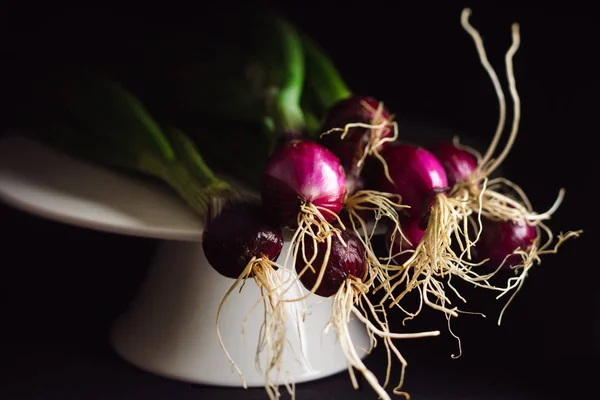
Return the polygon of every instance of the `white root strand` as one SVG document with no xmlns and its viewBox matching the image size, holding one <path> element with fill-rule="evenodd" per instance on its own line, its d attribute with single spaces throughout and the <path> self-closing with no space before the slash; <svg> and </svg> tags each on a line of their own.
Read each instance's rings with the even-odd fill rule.
<svg viewBox="0 0 600 400">
<path fill-rule="evenodd" d="M 218 341 L 228 360 L 240 378 L 243 387 L 247 389 L 247 384 L 242 372 L 229 353 L 221 336 L 219 325 L 222 309 L 226 301 L 234 290 L 239 286 L 241 291 L 247 279 L 252 275 L 261 293 L 260 298 L 247 314 L 242 323 L 242 334 L 244 334 L 244 326 L 249 315 L 259 303 L 263 303 L 263 322 L 260 328 L 255 358 L 257 370 L 265 377 L 265 389 L 270 400 L 280 399 L 279 385 L 275 383 L 282 375 L 287 373 L 282 364 L 284 350 L 287 343 L 287 312 L 286 305 L 282 301 L 282 294 L 281 289 L 284 283 L 276 270 L 282 267 L 267 259 L 254 257 L 224 295 L 217 309 L 216 325 Z M 294 386 L 286 382 L 284 384 L 289 394 L 294 398 Z M 261 366 L 261 355 L 264 351 L 267 365 Z"/>
<path fill-rule="evenodd" d="M 376 341 L 376 337 L 382 339 L 388 353 L 388 361 L 391 360 L 390 355 L 394 354 L 401 364 L 402 368 L 398 385 L 394 388 L 393 393 L 403 395 L 408 399 L 408 394 L 400 390 L 403 385 L 407 363 L 391 339 L 407 339 L 439 336 L 440 332 L 436 331 L 415 333 L 395 334 L 390 332 L 387 324 L 387 320 L 379 318 L 375 306 L 371 304 L 366 295 L 369 285 L 355 279 L 350 278 L 342 286 L 334 297 L 332 307 L 332 319 L 331 324 L 335 327 L 340 344 L 349 364 L 349 370 L 353 384 L 357 389 L 357 382 L 352 369 L 359 371 L 377 394 L 380 399 L 391 400 L 390 396 L 385 389 L 391 373 L 391 366 L 388 362 L 385 382 L 381 384 L 375 375 L 364 364 L 353 343 L 347 326 L 352 314 L 365 324 L 373 346 Z M 370 310 L 370 315 L 374 321 L 373 323 L 366 315 L 366 309 Z"/>
</svg>

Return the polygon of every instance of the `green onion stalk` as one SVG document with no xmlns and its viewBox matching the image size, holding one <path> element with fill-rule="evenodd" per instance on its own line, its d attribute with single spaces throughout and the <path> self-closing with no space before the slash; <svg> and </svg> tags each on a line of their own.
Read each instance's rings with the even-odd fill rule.
<svg viewBox="0 0 600 400">
<path fill-rule="evenodd" d="M 241 181 L 257 190 L 266 160 L 283 139 L 305 135 L 307 124 L 301 102 L 304 83 L 305 65 L 302 42 L 295 28 L 285 20 L 272 13 L 263 13 L 247 17 L 244 22 L 232 24 L 231 31 L 224 40 L 207 53 L 201 60 L 180 65 L 158 78 L 162 83 L 149 79 L 147 92 L 152 102 L 170 102 L 171 114 L 167 117 L 186 130 L 196 145 L 203 150 L 207 162 L 219 173 Z"/>
<path fill-rule="evenodd" d="M 305 109 L 310 117 L 309 134 L 313 136 L 320 134 L 324 117 L 331 108 L 340 101 L 348 98 L 352 96 L 352 92 L 344 80 L 329 56 L 311 37 L 302 32 L 301 37 L 305 59 L 306 76 L 302 102 Z"/>
<path fill-rule="evenodd" d="M 118 82 L 100 73 L 86 71 L 54 88 L 49 98 L 55 104 L 49 105 L 54 111 L 46 126 L 39 126 L 28 133 L 74 156 L 90 161 L 156 178 L 167 184 L 204 220 L 210 207 L 217 207 L 227 198 L 238 195 L 232 186 L 216 177 L 205 162 L 195 145 L 183 131 L 173 126 L 161 127 L 136 97 Z"/>
</svg>

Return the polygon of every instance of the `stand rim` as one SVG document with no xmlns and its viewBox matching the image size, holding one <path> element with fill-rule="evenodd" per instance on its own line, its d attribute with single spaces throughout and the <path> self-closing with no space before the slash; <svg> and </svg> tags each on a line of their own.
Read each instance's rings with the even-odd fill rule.
<svg viewBox="0 0 600 400">
<path fill-rule="evenodd" d="M 153 239 L 198 242 L 202 239 L 203 228 L 200 220 L 180 198 L 168 192 L 168 187 L 140 180 L 114 172 L 105 167 L 77 159 L 42 143 L 14 132 L 4 132 L 0 137 L 0 200 L 11 207 L 36 216 L 77 227 L 109 233 Z M 140 199 L 136 208 L 142 210 L 141 200 L 152 203 L 149 208 L 154 207 L 162 215 L 151 218 L 152 209 L 136 213 L 132 211 L 136 199 Z M 92 190 L 86 180 L 95 179 L 105 185 L 101 189 Z M 93 197 L 102 190 L 114 193 L 127 193 L 107 200 L 107 195 Z M 131 202 L 121 209 L 118 203 Z"/>
</svg>

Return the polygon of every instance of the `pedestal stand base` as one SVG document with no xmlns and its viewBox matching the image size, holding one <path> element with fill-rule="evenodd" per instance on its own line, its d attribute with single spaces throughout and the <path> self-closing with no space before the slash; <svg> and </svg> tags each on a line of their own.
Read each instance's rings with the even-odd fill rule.
<svg viewBox="0 0 600 400">
<path fill-rule="evenodd" d="M 240 378 L 231 366 L 218 342 L 215 323 L 218 305 L 233 281 L 219 275 L 210 267 L 199 243 L 166 241 L 162 243 L 146 280 L 127 312 L 117 320 L 111 333 L 112 346 L 121 357 L 141 369 L 167 377 L 188 382 L 222 386 L 241 386 Z M 294 351 L 285 350 L 284 365 L 289 374 L 277 383 L 285 381 L 298 383 L 322 378 L 346 370 L 347 364 L 333 329 L 326 333 L 322 331 L 331 318 L 331 300 L 312 295 L 306 301 L 308 313 L 304 322 L 298 321 L 294 315 L 300 306 L 296 303 L 288 303 L 288 339 Z M 255 358 L 258 334 L 263 319 L 261 303 L 248 315 L 243 336 L 242 323 L 259 298 L 259 290 L 253 281 L 248 281 L 241 292 L 233 292 L 223 308 L 219 325 L 226 348 L 243 373 L 249 386 L 264 386 L 264 378 L 256 369 Z M 369 343 L 365 328 L 359 321 L 354 320 L 348 325 L 357 350 L 366 349 Z M 290 296 L 297 297 L 306 292 L 300 288 L 291 291 Z M 308 363 L 297 359 L 302 350 Z M 285 244 L 282 255 L 288 250 Z"/>
</svg>

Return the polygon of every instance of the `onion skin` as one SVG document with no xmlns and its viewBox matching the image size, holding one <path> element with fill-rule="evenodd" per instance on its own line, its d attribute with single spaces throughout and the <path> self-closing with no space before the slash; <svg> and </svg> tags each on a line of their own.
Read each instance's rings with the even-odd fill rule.
<svg viewBox="0 0 600 400">
<path fill-rule="evenodd" d="M 367 269 L 364 246 L 356 234 L 348 230 L 343 230 L 340 235 L 347 245 L 346 248 L 336 235 L 331 236 L 332 241 L 331 250 L 322 281 L 314 293 L 323 297 L 330 297 L 336 294 L 340 287 L 348 278 L 353 277 L 362 280 L 366 275 Z M 327 249 L 327 245 L 324 241 L 317 244 L 317 255 L 312 265 L 315 270 L 315 272 L 307 268 L 299 279 L 305 287 L 310 290 L 314 287 L 322 267 L 323 261 Z M 306 248 L 306 254 L 309 259 L 314 253 L 314 248 L 312 239 L 305 242 Z M 298 274 L 306 267 L 301 256 L 296 261 L 295 267 Z"/>
<path fill-rule="evenodd" d="M 477 167 L 477 160 L 472 154 L 449 143 L 443 143 L 432 149 L 432 152 L 435 156 L 442 164 L 446 173 L 449 186 L 453 187 L 458 183 L 463 183 L 468 181 L 472 176 Z"/>
<path fill-rule="evenodd" d="M 389 181 L 382 171 L 378 178 L 380 190 L 386 192 L 395 193 L 401 196 L 403 204 L 410 206 L 406 211 L 413 218 L 421 218 L 427 214 L 437 194 L 448 190 L 448 180 L 442 164 L 432 153 L 422 147 L 406 144 L 402 144 L 388 147 L 382 155 L 388 165 L 389 173 L 393 183 Z"/>
<path fill-rule="evenodd" d="M 296 227 L 301 204 L 308 203 L 326 209 L 331 212 L 320 212 L 326 221 L 332 221 L 342 209 L 347 195 L 345 172 L 337 157 L 326 148 L 314 142 L 301 140 L 292 140 L 275 151 L 267 162 L 262 179 L 262 188 L 261 193 L 264 206 L 273 220 L 283 226 L 290 227 Z"/>
<path fill-rule="evenodd" d="M 476 256 L 480 261 L 489 258 L 489 262 L 484 264 L 492 268 L 497 268 L 504 260 L 508 256 L 502 268 L 511 268 L 518 264 L 522 257 L 518 255 L 510 255 L 518 248 L 526 251 L 530 250 L 537 236 L 535 227 L 527 224 L 521 224 L 510 221 L 496 221 L 485 218 L 482 218 L 482 230 L 479 241 L 475 245 L 474 251 Z"/>
<path fill-rule="evenodd" d="M 210 220 L 203 234 L 202 245 L 205 255 L 209 263 L 219 274 L 232 279 L 237 279 L 243 272 L 253 257 L 265 257 L 272 261 L 276 261 L 282 250 L 284 241 L 281 228 L 267 219 L 261 206 L 244 202 L 234 202 L 226 205 L 218 216 Z M 249 277 L 254 276 L 251 272 Z"/>
<path fill-rule="evenodd" d="M 397 231 L 393 243 L 391 236 L 395 229 L 393 226 L 386 234 L 386 244 L 391 247 L 391 254 L 396 255 L 392 260 L 399 265 L 403 264 L 412 256 L 411 252 L 399 254 L 401 251 L 412 250 L 416 249 L 416 248 L 421 241 L 425 233 L 425 230 L 421 229 L 421 222 L 419 219 L 409 218 L 401 218 L 401 227 L 403 235 L 410 241 L 410 245 Z"/>
<path fill-rule="evenodd" d="M 377 141 L 393 135 L 392 126 L 387 126 L 376 130 L 358 127 L 350 128 L 345 138 L 341 140 L 342 131 L 333 131 L 321 138 L 321 143 L 338 156 L 346 171 L 354 173 L 358 162 L 364 154 L 365 148 L 371 138 L 372 133 L 378 135 Z M 384 107 L 379 117 L 380 121 L 374 121 L 379 104 L 377 100 L 371 97 L 353 95 L 336 103 L 328 112 L 323 128 L 323 132 L 336 128 L 344 129 L 348 123 L 361 123 L 373 125 L 391 119 L 389 111 Z M 385 142 L 378 145 L 376 149 L 380 152 L 389 144 Z"/>
</svg>

